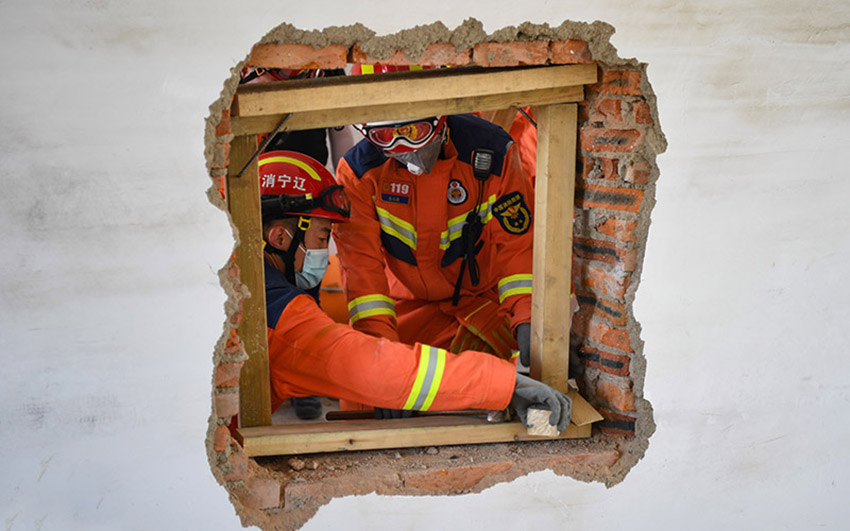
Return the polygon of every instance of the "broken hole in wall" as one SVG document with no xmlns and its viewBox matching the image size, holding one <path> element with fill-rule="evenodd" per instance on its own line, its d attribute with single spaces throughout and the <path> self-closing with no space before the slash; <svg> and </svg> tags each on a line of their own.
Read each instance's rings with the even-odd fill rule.
<svg viewBox="0 0 850 531">
<path fill-rule="evenodd" d="M 322 69 L 351 69 L 352 65 L 373 64 L 496 68 L 593 63 L 598 69 L 598 82 L 585 87 L 585 98 L 579 105 L 572 280 L 580 309 L 572 319 L 570 372 L 583 394 L 604 417 L 588 439 L 411 448 L 249 458 L 233 437 L 234 417 L 239 411 L 240 372 L 247 355 L 239 332 L 243 327 L 243 302 L 248 294 L 234 261 L 224 265 L 219 277 L 228 295 L 224 331 L 214 354 L 213 413 L 206 443 L 213 474 L 226 488 L 244 524 L 270 528 L 298 528 L 334 497 L 375 492 L 388 495 L 472 493 L 541 469 L 610 486 L 620 482 L 645 453 L 654 425 L 651 406 L 644 396 L 645 357 L 632 305 L 639 283 L 657 173 L 655 157 L 667 147 L 657 119 L 655 96 L 646 77 L 646 64 L 620 58 L 609 41 L 614 29 L 608 24 L 565 22 L 556 27 L 526 23 L 487 34 L 479 21 L 470 18 L 452 31 L 439 22 L 380 37 L 362 25 L 305 32 L 283 23 L 262 38 L 226 80 L 221 96 L 212 106 L 206 129 L 206 160 L 212 184 L 207 194 L 212 202 L 227 212 L 223 193 L 233 135 L 230 106 L 243 68 Z M 274 418 L 281 423 L 292 414 L 280 409 Z M 332 158 L 338 158 L 341 149 L 330 143 Z M 486 117 L 498 122 L 506 116 L 493 114 Z"/>
</svg>

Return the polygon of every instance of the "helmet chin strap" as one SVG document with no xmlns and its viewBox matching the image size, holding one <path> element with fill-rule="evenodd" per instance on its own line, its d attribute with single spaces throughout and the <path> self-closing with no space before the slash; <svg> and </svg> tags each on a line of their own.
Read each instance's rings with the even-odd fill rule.
<svg viewBox="0 0 850 531">
<path fill-rule="evenodd" d="M 295 232 L 290 242 L 287 250 L 282 250 L 277 248 L 272 245 L 266 245 L 266 250 L 281 257 L 285 267 L 284 276 L 292 285 L 296 285 L 295 274 L 295 255 L 298 249 L 304 241 L 305 234 L 310 225 L 310 218 L 299 216 L 298 223 Z"/>
</svg>

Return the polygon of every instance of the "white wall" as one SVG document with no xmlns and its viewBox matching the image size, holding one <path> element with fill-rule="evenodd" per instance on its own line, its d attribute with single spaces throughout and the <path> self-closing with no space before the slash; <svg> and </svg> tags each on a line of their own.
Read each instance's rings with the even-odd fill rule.
<svg viewBox="0 0 850 531">
<path fill-rule="evenodd" d="M 629 521 L 634 529 L 844 529 L 850 496 L 848 344 L 846 271 L 850 262 L 850 180 L 846 159 L 850 113 L 850 10 L 844 0 L 717 2 L 634 1 L 628 9 L 613 1 L 580 2 L 475 0 L 467 2 L 398 2 L 388 15 L 380 14 L 377 2 L 166 1 L 48 0 L 40 2 L 0 1 L 0 151 L 2 252 L 0 256 L 0 434 L 5 458 L 0 474 L 0 524 L 6 529 L 239 529 L 238 518 L 208 468 L 203 444 L 210 407 L 211 353 L 222 327 L 224 298 L 216 274 L 233 248 L 229 225 L 204 197 L 203 120 L 230 69 L 266 31 L 285 20 L 305 29 L 362 22 L 382 34 L 440 19 L 451 29 L 471 15 L 483 21 L 488 31 L 524 21 L 605 20 L 618 28 L 613 40 L 621 55 L 647 61 L 670 149 L 659 160 L 661 172 L 642 282 L 635 306 L 648 360 L 646 387 L 659 426 L 647 454 L 622 484 L 610 490 L 542 472 L 476 495 L 450 498 L 356 497 L 336 500 L 319 512 L 306 529 L 618 528 Z"/>
</svg>

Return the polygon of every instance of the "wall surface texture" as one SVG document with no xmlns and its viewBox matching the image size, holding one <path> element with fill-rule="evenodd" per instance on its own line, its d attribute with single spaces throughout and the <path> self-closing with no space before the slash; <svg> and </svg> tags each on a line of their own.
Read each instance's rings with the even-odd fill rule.
<svg viewBox="0 0 850 531">
<path fill-rule="evenodd" d="M 108 0 L 0 1 L 0 98 L 2 102 L 0 224 L 0 327 L 2 371 L 0 433 L 7 457 L 0 478 L 0 523 L 6 529 L 240 529 L 239 518 L 209 469 L 204 442 L 211 407 L 212 351 L 222 331 L 225 297 L 217 275 L 234 247 L 230 225 L 205 197 L 204 120 L 233 68 L 265 32 L 285 21 L 304 29 L 362 23 L 382 35 L 439 20 L 452 29 L 472 15 L 489 31 L 521 22 L 606 21 L 618 30 L 611 41 L 621 55 L 647 63 L 668 148 L 657 161 L 660 171 L 642 275 L 634 305 L 647 361 L 645 396 L 652 402 L 657 429 L 644 459 L 614 489 L 539 472 L 473 495 L 450 497 L 348 497 L 325 505 L 304 529 L 442 529 L 487 528 L 632 529 L 841 529 L 848 520 L 850 415 L 846 269 L 850 258 L 850 183 L 845 156 L 850 116 L 850 8 L 843 0 L 731 2 L 596 2 L 397 2 L 387 15 L 368 2 L 170 2 L 120 3 Z"/>
</svg>

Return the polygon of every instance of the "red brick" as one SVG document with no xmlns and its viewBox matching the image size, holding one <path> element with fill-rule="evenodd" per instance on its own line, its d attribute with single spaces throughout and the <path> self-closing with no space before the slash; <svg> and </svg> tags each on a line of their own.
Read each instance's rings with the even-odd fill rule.
<svg viewBox="0 0 850 531">
<path fill-rule="evenodd" d="M 595 368 L 606 373 L 619 376 L 629 376 L 630 364 L 630 358 L 625 355 L 611 353 L 606 351 L 588 346 L 580 347 L 578 356 L 584 366 Z"/>
<path fill-rule="evenodd" d="M 624 121 L 622 111 L 622 100 L 610 98 L 597 98 L 593 101 L 592 110 L 588 118 L 592 122 L 615 122 L 619 123 Z"/>
<path fill-rule="evenodd" d="M 601 261 L 613 264 L 622 264 L 625 271 L 633 271 L 636 263 L 635 257 L 637 252 L 633 249 L 626 249 L 618 247 L 616 243 L 593 239 L 576 237 L 574 240 L 573 249 L 575 255 L 584 259 Z"/>
<path fill-rule="evenodd" d="M 426 66 L 463 66 L 469 64 L 471 59 L 471 49 L 457 51 L 454 45 L 447 43 L 436 43 L 428 46 L 419 57 L 414 60 L 410 59 L 400 50 L 396 50 L 389 58 L 381 59 L 371 56 L 362 51 L 357 44 L 352 47 L 349 62 L 360 64 L 409 65 L 414 64 Z"/>
<path fill-rule="evenodd" d="M 231 316 L 230 321 L 231 324 L 238 326 L 242 321 L 244 310 L 244 306 L 242 301 L 239 301 L 237 311 Z"/>
<path fill-rule="evenodd" d="M 623 242 L 636 242 L 635 229 L 637 225 L 637 221 L 633 220 L 625 220 L 613 217 L 606 219 L 595 226 L 596 230 L 603 234 L 611 237 Z"/>
<path fill-rule="evenodd" d="M 575 292 L 579 306 L 579 314 L 587 315 L 606 320 L 612 324 L 618 326 L 625 326 L 627 322 L 625 307 L 622 303 L 602 299 L 591 292 L 579 290 Z"/>
<path fill-rule="evenodd" d="M 639 124 L 650 124 L 653 122 L 649 105 L 646 101 L 637 101 L 632 104 L 632 111 L 635 122 Z"/>
<path fill-rule="evenodd" d="M 593 62 L 587 42 L 575 39 L 563 41 L 553 41 L 550 43 L 551 57 L 552 64 L 566 64 L 589 63 Z"/>
<path fill-rule="evenodd" d="M 618 188 L 588 185 L 589 184 L 582 184 L 576 186 L 576 207 L 585 209 L 598 208 L 616 210 L 627 212 L 636 213 L 640 211 L 643 195 L 643 191 L 631 188 Z"/>
<path fill-rule="evenodd" d="M 221 117 L 219 124 L 216 126 L 215 133 L 218 136 L 227 135 L 231 133 L 231 125 L 230 108 L 222 110 Z"/>
<path fill-rule="evenodd" d="M 644 137 L 643 131 L 634 129 L 615 129 L 591 127 L 582 127 L 579 132 L 581 150 L 588 152 L 615 152 L 619 153 L 632 152 L 642 145 Z"/>
<path fill-rule="evenodd" d="M 600 164 L 602 172 L 602 178 L 606 180 L 616 181 L 619 177 L 618 173 L 618 169 L 619 161 L 615 159 L 604 158 L 600 158 L 596 160 L 598 160 Z"/>
<path fill-rule="evenodd" d="M 223 452 L 229 447 L 230 443 L 230 429 L 226 426 L 218 426 L 216 429 L 214 434 L 213 449 L 216 452 Z"/>
<path fill-rule="evenodd" d="M 237 362 L 233 363 L 220 363 L 216 369 L 215 374 L 214 385 L 217 387 L 234 387 L 238 386 L 242 367 L 245 362 Z"/>
<path fill-rule="evenodd" d="M 600 157 L 590 157 L 582 155 L 578 157 L 577 170 L 580 179 L 586 181 L 590 179 L 600 179 L 614 181 L 619 179 L 618 171 L 619 161 L 616 159 L 612 159 Z"/>
<path fill-rule="evenodd" d="M 406 473 L 404 479 L 405 487 L 427 490 L 438 491 L 452 490 L 457 491 L 471 489 L 486 477 L 503 473 L 512 467 L 512 462 L 499 462 L 483 465 L 452 468 L 416 471 Z"/>
<path fill-rule="evenodd" d="M 623 300 L 628 283 L 625 272 L 616 270 L 610 271 L 606 267 L 594 265 L 593 263 L 579 259 L 574 259 L 573 276 L 573 282 L 575 286 L 582 286 L 600 295 L 604 295 L 619 300 Z"/>
<path fill-rule="evenodd" d="M 631 353 L 630 338 L 627 330 L 620 328 L 613 328 L 603 321 L 595 319 L 583 312 L 579 312 L 573 319 L 573 328 L 571 331 L 578 335 L 580 335 L 600 344 L 623 351 Z"/>
<path fill-rule="evenodd" d="M 637 71 L 618 71 L 603 71 L 600 82 L 589 89 L 592 91 L 596 91 L 602 94 L 620 95 L 641 96 L 640 86 L 641 78 L 641 73 Z"/>
<path fill-rule="evenodd" d="M 281 503 L 281 485 L 276 480 L 261 478 L 250 478 L 245 481 L 245 485 L 244 489 L 237 489 L 237 496 L 244 505 L 250 508 L 259 510 L 279 507 Z"/>
<path fill-rule="evenodd" d="M 228 463 L 227 465 L 228 471 L 224 476 L 224 481 L 238 481 L 246 479 L 248 471 L 248 457 L 244 452 L 238 451 L 234 451 L 228 458 Z"/>
<path fill-rule="evenodd" d="M 635 396 L 633 391 L 629 388 L 625 389 L 613 383 L 600 379 L 597 383 L 596 394 L 599 399 L 603 400 L 616 409 L 623 411 L 636 411 L 635 405 Z"/>
<path fill-rule="evenodd" d="M 634 435 L 635 431 L 636 417 L 625 415 L 617 413 L 605 407 L 596 408 L 605 419 L 597 424 L 600 430 L 606 433 L 614 435 Z"/>
<path fill-rule="evenodd" d="M 234 328 L 231 328 L 230 333 L 225 346 L 224 352 L 227 354 L 234 354 L 239 352 L 242 350 L 242 346 L 241 341 L 238 334 L 238 329 Z"/>
<path fill-rule="evenodd" d="M 298 69 L 303 68 L 319 68 L 326 69 L 345 68 L 347 60 L 348 48 L 339 44 L 316 49 L 311 45 L 295 44 L 259 44 L 254 47 L 245 66 Z"/>
<path fill-rule="evenodd" d="M 647 161 L 637 161 L 629 164 L 626 172 L 625 181 L 637 185 L 648 185 L 651 172 L 651 167 Z"/>
<path fill-rule="evenodd" d="M 531 41 L 525 42 L 493 43 L 495 42 L 479 43 L 474 46 L 472 58 L 474 64 L 486 67 L 498 67 L 528 65 L 540 65 L 547 64 L 549 56 L 549 41 Z"/>
<path fill-rule="evenodd" d="M 216 392 L 215 397 L 215 412 L 218 417 L 230 417 L 239 413 L 239 392 Z"/>
</svg>

